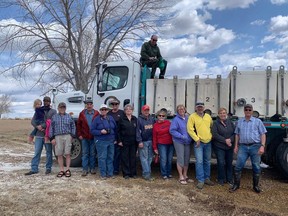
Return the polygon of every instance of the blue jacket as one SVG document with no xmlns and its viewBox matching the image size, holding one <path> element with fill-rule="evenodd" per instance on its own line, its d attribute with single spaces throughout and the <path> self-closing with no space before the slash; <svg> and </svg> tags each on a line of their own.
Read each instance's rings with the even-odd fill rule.
<svg viewBox="0 0 288 216">
<path fill-rule="evenodd" d="M 155 122 L 154 118 L 150 115 L 149 115 L 147 119 L 145 116 L 141 115 L 140 115 L 138 119 L 136 135 L 136 140 L 138 143 L 148 141 L 152 141 L 153 125 Z"/>
<path fill-rule="evenodd" d="M 90 131 L 92 135 L 93 135 L 95 140 L 110 141 L 116 141 L 117 139 L 117 127 L 114 118 L 108 115 L 106 116 L 108 117 L 104 118 L 100 115 L 98 115 L 92 122 Z M 101 134 L 101 130 L 103 129 L 107 130 L 110 132 L 107 134 Z"/>
<path fill-rule="evenodd" d="M 183 144 L 191 144 L 192 140 L 192 139 L 188 133 L 187 130 L 188 115 L 185 115 L 185 119 L 184 119 L 179 115 L 177 114 L 173 119 L 170 128 L 170 134 L 172 135 L 173 141 Z"/>
</svg>

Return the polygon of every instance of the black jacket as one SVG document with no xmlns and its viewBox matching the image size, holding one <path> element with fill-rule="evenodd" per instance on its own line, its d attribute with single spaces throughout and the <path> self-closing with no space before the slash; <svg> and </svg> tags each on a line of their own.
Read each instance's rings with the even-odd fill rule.
<svg viewBox="0 0 288 216">
<path fill-rule="evenodd" d="M 125 115 L 119 120 L 118 125 L 118 142 L 122 142 L 124 146 L 125 145 L 131 145 L 136 143 L 136 133 L 137 123 L 137 119 L 136 117 L 132 115 L 131 120 L 130 122 L 126 115 Z"/>
<path fill-rule="evenodd" d="M 232 121 L 228 119 L 225 122 L 226 126 L 222 124 L 219 118 L 217 118 L 217 119 L 214 123 L 212 129 L 212 139 L 213 145 L 219 148 L 226 150 L 230 149 L 234 147 L 235 136 L 234 131 L 235 131 L 235 127 Z M 232 146 L 230 147 L 227 146 L 225 140 L 226 139 L 227 139 L 230 138 L 232 143 Z"/>
</svg>

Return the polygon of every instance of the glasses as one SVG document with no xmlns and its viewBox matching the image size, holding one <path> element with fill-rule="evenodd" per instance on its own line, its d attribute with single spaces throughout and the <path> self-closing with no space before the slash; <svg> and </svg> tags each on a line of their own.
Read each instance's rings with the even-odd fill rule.
<svg viewBox="0 0 288 216">
<path fill-rule="evenodd" d="M 156 42 L 157 42 L 157 39 L 151 39 Z"/>
<path fill-rule="evenodd" d="M 107 111 L 109 109 L 100 109 L 100 111 Z"/>
<path fill-rule="evenodd" d="M 165 115 L 158 115 L 158 117 L 165 117 Z"/>
<path fill-rule="evenodd" d="M 119 105 L 119 103 L 112 103 L 110 104 L 114 106 L 115 105 Z"/>
<path fill-rule="evenodd" d="M 246 109 L 243 111 L 252 111 L 252 109 Z"/>
</svg>

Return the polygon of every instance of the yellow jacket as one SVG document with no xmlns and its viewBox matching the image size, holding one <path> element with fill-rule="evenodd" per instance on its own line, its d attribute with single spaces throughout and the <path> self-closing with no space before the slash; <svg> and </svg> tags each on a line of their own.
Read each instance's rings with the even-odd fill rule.
<svg viewBox="0 0 288 216">
<path fill-rule="evenodd" d="M 204 116 L 203 117 L 199 116 L 196 112 L 194 113 L 192 113 L 189 117 L 187 125 L 187 130 L 189 134 L 196 143 L 199 139 L 202 143 L 207 143 L 211 141 L 212 137 L 212 133 L 211 130 L 213 122 L 211 116 L 208 114 L 204 114 Z M 196 132 L 195 130 L 196 128 Z"/>
</svg>

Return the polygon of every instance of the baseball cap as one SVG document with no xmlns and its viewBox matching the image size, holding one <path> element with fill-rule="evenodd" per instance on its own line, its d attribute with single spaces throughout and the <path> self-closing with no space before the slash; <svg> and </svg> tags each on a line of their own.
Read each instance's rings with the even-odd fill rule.
<svg viewBox="0 0 288 216">
<path fill-rule="evenodd" d="M 150 110 L 150 107 L 147 105 L 143 105 L 142 107 L 142 111 L 149 110 Z"/>
<path fill-rule="evenodd" d="M 99 109 L 101 110 L 102 109 L 109 109 L 109 107 L 105 104 L 101 104 Z"/>
<path fill-rule="evenodd" d="M 67 108 L 66 107 L 66 104 L 64 102 L 60 102 L 58 105 L 58 108 L 63 107 Z"/>
<path fill-rule="evenodd" d="M 198 101 L 197 103 L 196 101 L 196 107 L 204 107 L 204 102 L 202 102 Z"/>
<path fill-rule="evenodd" d="M 43 101 L 51 102 L 51 98 L 49 96 L 45 96 L 43 99 Z"/>
<path fill-rule="evenodd" d="M 247 104 L 244 106 L 244 110 L 245 108 L 249 108 L 253 109 L 253 106 L 251 104 Z"/>
<path fill-rule="evenodd" d="M 119 100 L 115 98 L 114 100 L 114 98 L 108 102 L 110 103 L 108 104 L 120 104 L 120 101 Z"/>
<path fill-rule="evenodd" d="M 88 99 L 84 101 L 85 104 L 89 103 L 93 104 L 93 100 L 89 99 Z"/>
</svg>

